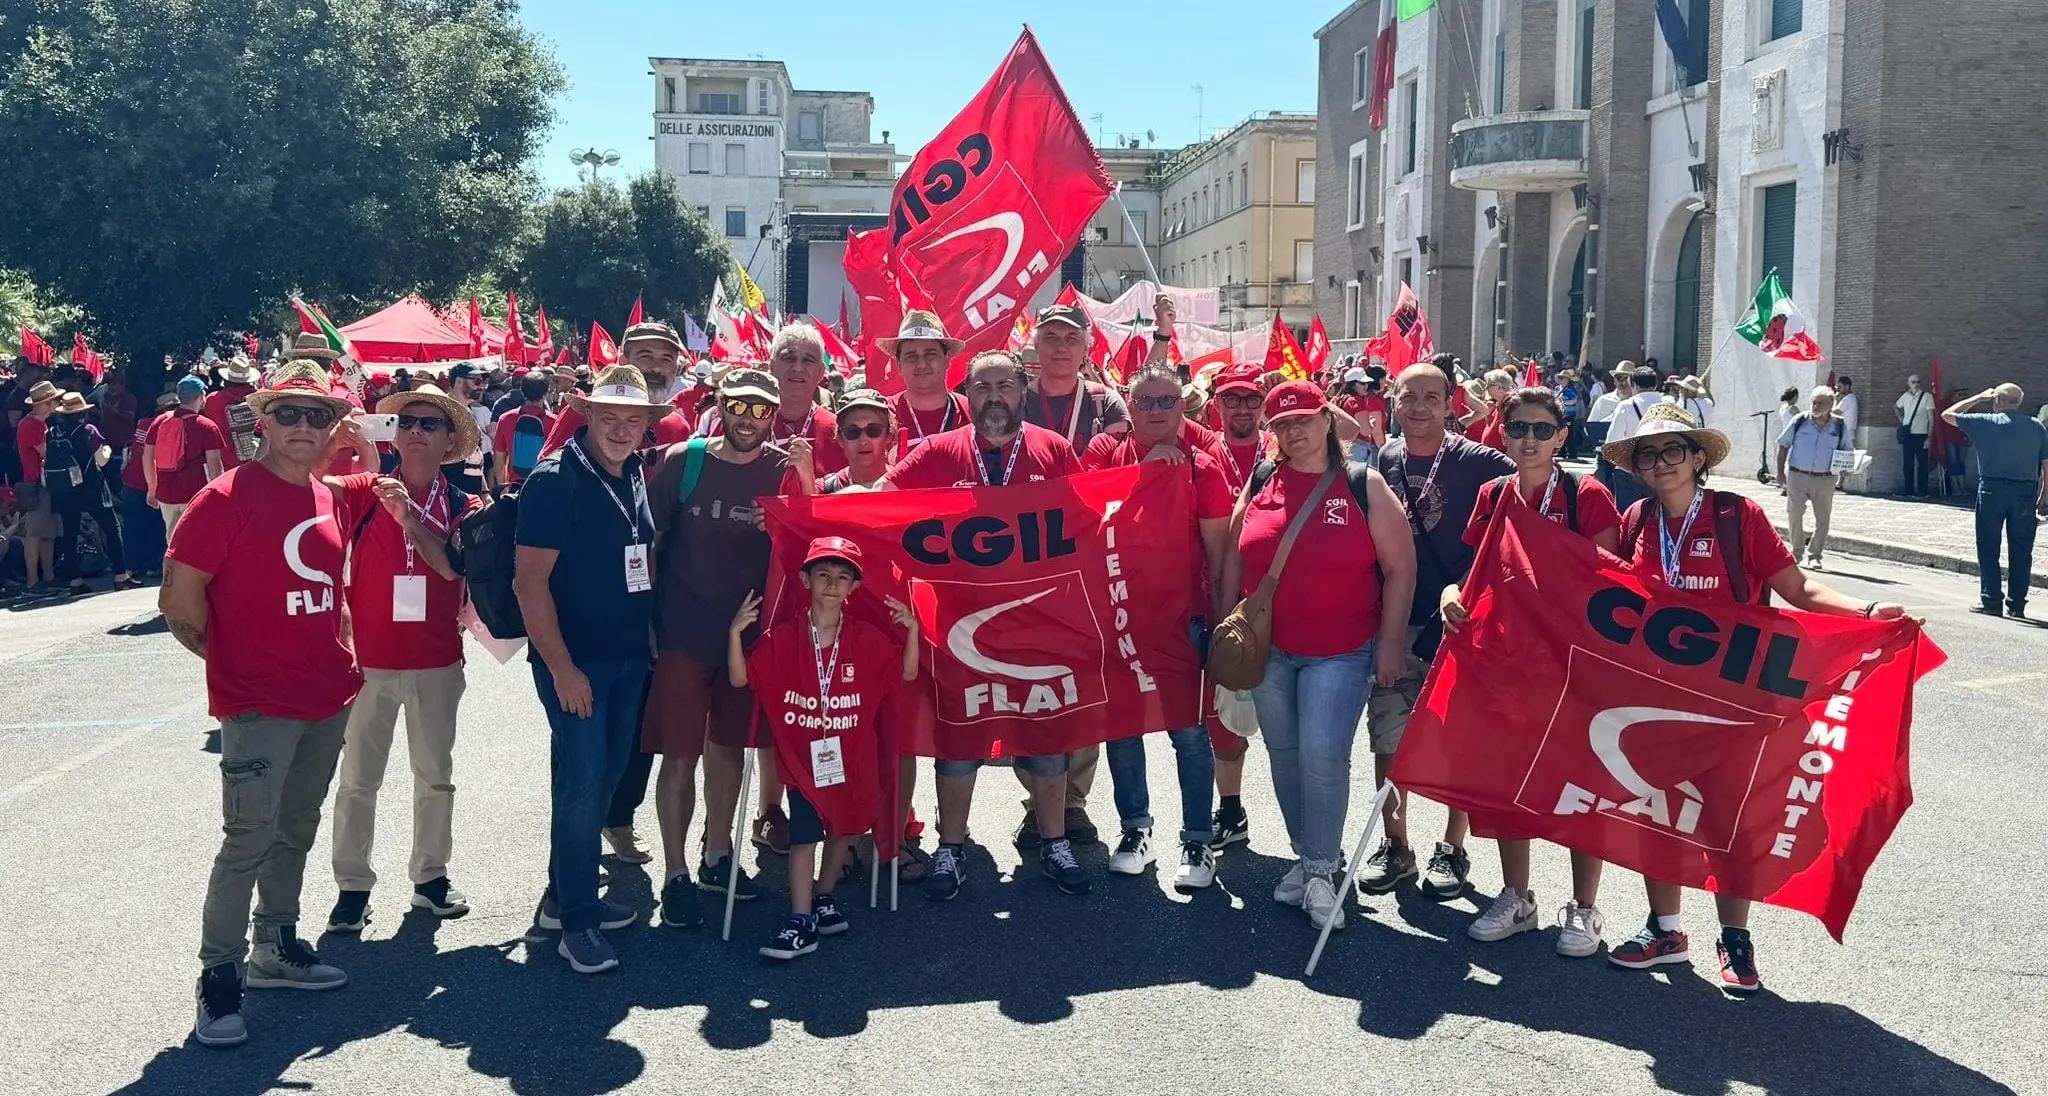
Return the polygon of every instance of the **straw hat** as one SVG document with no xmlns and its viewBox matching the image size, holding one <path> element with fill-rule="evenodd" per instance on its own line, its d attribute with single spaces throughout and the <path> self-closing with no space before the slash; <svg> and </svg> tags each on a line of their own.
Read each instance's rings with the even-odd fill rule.
<svg viewBox="0 0 2048 1096">
<path fill-rule="evenodd" d="M 1695 375 L 1686 375 L 1674 379 L 1674 383 L 1679 390 L 1693 397 L 1706 397 L 1706 392 L 1703 382 Z"/>
<path fill-rule="evenodd" d="M 62 398 L 63 392 L 48 380 L 42 380 L 36 382 L 30 389 L 24 404 L 31 406 Z"/>
<path fill-rule="evenodd" d="M 78 414 L 91 410 L 94 405 L 88 402 L 81 393 L 70 391 L 64 391 L 58 406 L 54 411 L 58 414 Z"/>
<path fill-rule="evenodd" d="M 571 405 L 587 419 L 591 416 L 593 407 L 611 406 L 645 410 L 653 406 L 644 376 L 637 368 L 625 365 L 615 365 L 604 368 L 594 380 L 589 394 L 577 393 L 571 394 Z"/>
<path fill-rule="evenodd" d="M 1628 438 L 1607 442 L 1600 451 L 1607 461 L 1619 468 L 1633 471 L 1633 453 L 1638 443 L 1645 440 L 1660 440 L 1667 437 L 1689 438 L 1706 453 L 1705 469 L 1712 469 L 1727 459 L 1731 448 L 1730 438 L 1720 431 L 1702 427 L 1696 419 L 1677 404 L 1661 403 L 1647 411 L 1636 431 Z"/>
<path fill-rule="evenodd" d="M 230 362 L 221 368 L 220 373 L 222 379 L 225 383 L 234 385 L 255 383 L 257 373 L 255 367 L 245 356 L 238 355 Z"/>
<path fill-rule="evenodd" d="M 938 316 L 933 312 L 925 310 L 912 310 L 903 317 L 897 335 L 893 338 L 877 338 L 874 343 L 885 353 L 894 358 L 900 341 L 917 339 L 932 340 L 940 343 L 945 354 L 950 357 L 959 353 L 966 343 L 949 336 Z"/>
<path fill-rule="evenodd" d="M 339 416 L 345 417 L 357 409 L 351 401 L 335 396 L 328 368 L 323 362 L 302 357 L 296 357 L 273 370 L 264 387 L 250 394 L 245 401 L 258 415 L 266 414 L 271 403 L 284 398 L 301 398 L 319 401 Z"/>
<path fill-rule="evenodd" d="M 399 392 L 383 397 L 376 405 L 376 412 L 382 414 L 398 414 L 408 405 L 425 402 L 437 407 L 452 424 L 455 440 L 454 447 L 444 459 L 444 463 L 453 463 L 465 460 L 480 447 L 481 438 L 480 431 L 468 406 L 446 394 L 441 388 L 429 383 L 411 391 Z"/>
<path fill-rule="evenodd" d="M 294 359 L 312 359 L 330 361 L 338 358 L 339 354 L 330 348 L 324 336 L 317 333 L 301 332 L 295 339 L 289 356 Z"/>
</svg>

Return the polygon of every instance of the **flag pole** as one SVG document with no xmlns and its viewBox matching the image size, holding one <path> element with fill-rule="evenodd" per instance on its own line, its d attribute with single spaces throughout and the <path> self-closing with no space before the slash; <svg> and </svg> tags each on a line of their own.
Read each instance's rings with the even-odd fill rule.
<svg viewBox="0 0 2048 1096">
<path fill-rule="evenodd" d="M 735 814 L 733 846 L 730 853 L 731 862 L 728 874 L 722 935 L 722 940 L 729 941 L 732 923 L 739 870 L 739 856 L 748 816 L 749 802 L 755 762 L 755 748 L 743 749 L 743 769 L 739 800 Z"/>
<path fill-rule="evenodd" d="M 1314 975 L 1334 925 L 1350 890 L 1353 877 L 1380 822 L 1383 809 L 1396 790 L 1392 782 L 1385 782 L 1374 799 L 1367 824 L 1341 876 L 1336 895 L 1337 911 L 1323 926 L 1306 966 L 1304 978 Z"/>
<path fill-rule="evenodd" d="M 1164 284 L 1152 259 L 1143 237 L 1129 211 L 1121 200 L 1121 182 L 1113 187 L 1110 197 L 1116 204 L 1123 217 L 1125 224 L 1145 263 L 1149 276 L 1156 287 Z"/>
</svg>

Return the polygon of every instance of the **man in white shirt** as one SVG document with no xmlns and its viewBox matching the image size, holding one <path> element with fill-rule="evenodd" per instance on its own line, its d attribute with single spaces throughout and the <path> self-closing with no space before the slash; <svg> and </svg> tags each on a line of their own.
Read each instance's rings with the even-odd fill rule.
<svg viewBox="0 0 2048 1096">
<path fill-rule="evenodd" d="M 1710 428 L 1713 424 L 1714 401 L 1710 397 L 1703 382 L 1696 376 L 1675 377 L 1666 382 L 1666 401 L 1679 405 L 1695 418 L 1703 428 Z"/>
<path fill-rule="evenodd" d="M 1933 396 L 1923 389 L 1921 377 L 1914 375 L 1907 378 L 1906 389 L 1895 402 L 1895 411 L 1899 425 L 1898 436 L 1903 458 L 1901 495 L 1922 498 L 1929 497 L 1928 444 L 1935 409 Z"/>
<path fill-rule="evenodd" d="M 1655 376 L 1653 372 L 1638 369 L 1632 361 L 1622 361 L 1614 370 L 1618 390 L 1626 378 L 1635 391 L 1618 403 L 1608 421 L 1607 439 L 1630 438 L 1640 425 L 1644 414 L 1664 399 L 1655 387 L 1639 388 L 1640 384 Z M 1635 502 L 1648 496 L 1649 492 L 1632 471 L 1607 464 L 1603 458 L 1596 474 L 1608 485 L 1615 498 L 1617 508 L 1624 512 Z"/>
<path fill-rule="evenodd" d="M 1857 394 L 1853 391 L 1852 380 L 1848 375 L 1839 375 L 1835 381 L 1836 401 L 1836 416 L 1843 420 L 1849 438 L 1853 446 L 1857 439 L 1857 432 L 1860 426 L 1860 403 Z"/>
</svg>

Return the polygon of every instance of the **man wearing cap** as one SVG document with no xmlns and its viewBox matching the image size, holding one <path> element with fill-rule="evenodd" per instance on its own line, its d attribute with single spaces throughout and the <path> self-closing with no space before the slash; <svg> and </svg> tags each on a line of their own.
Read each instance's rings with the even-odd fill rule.
<svg viewBox="0 0 2048 1096">
<path fill-rule="evenodd" d="M 823 338 L 812 323 L 799 319 L 786 322 L 775 334 L 769 350 L 769 370 L 778 384 L 781 402 L 770 422 L 769 443 L 780 446 L 797 437 L 808 437 L 816 473 L 821 475 L 840 470 L 844 466 L 836 442 L 836 419 L 830 410 L 816 402 L 826 372 Z M 723 411 L 705 414 L 698 427 L 699 436 L 716 436 L 724 427 Z"/>
<path fill-rule="evenodd" d="M 33 504 L 25 508 L 21 532 L 29 591 L 42 590 L 41 579 L 55 580 L 55 543 L 64 528 L 54 509 L 52 494 L 42 486 L 49 419 L 61 401 L 64 392 L 49 380 L 37 380 L 28 390 L 24 402 L 27 414 L 20 420 L 16 434 L 16 450 L 23 471 L 22 480 L 25 491 L 34 495 Z"/>
<path fill-rule="evenodd" d="M 872 389 L 855 387 L 840 396 L 833 407 L 845 469 L 819 477 L 810 458 L 809 438 L 795 438 L 789 444 L 789 470 L 780 494 L 832 494 L 851 486 L 870 488 L 876 485 L 887 471 L 898 450 L 898 430 L 890 410 L 893 400 Z"/>
<path fill-rule="evenodd" d="M 691 420 L 677 411 L 670 401 L 675 394 L 674 376 L 681 349 L 681 340 L 667 323 L 644 322 L 628 327 L 620 344 L 623 363 L 641 371 L 654 408 L 641 448 L 651 450 L 685 440 L 691 435 Z M 562 447 L 586 423 L 575 399 L 569 397 L 548 436 L 542 455 L 551 454 Z"/>
<path fill-rule="evenodd" d="M 1609 421 L 1607 437 L 1613 439 L 1631 438 L 1649 410 L 1664 400 L 1654 381 L 1655 372 L 1637 367 L 1633 362 L 1624 360 L 1614 369 L 1618 390 L 1623 377 L 1628 377 L 1635 391 L 1619 401 Z M 1649 491 L 1631 470 L 1610 466 L 1606 481 L 1620 511 L 1625 512 L 1636 502 L 1649 496 Z"/>
<path fill-rule="evenodd" d="M 247 397 L 256 390 L 257 371 L 247 359 L 238 356 L 217 371 L 224 387 L 206 395 L 203 413 L 219 430 L 223 440 L 222 465 L 224 469 L 231 469 L 255 457 L 257 441 L 256 415 L 246 404 Z"/>
<path fill-rule="evenodd" d="M 452 851 L 453 764 L 458 705 L 465 688 L 461 628 L 457 621 L 464 588 L 445 547 L 456 524 L 480 506 L 480 500 L 445 481 L 440 468 L 473 452 L 480 439 L 466 407 L 430 384 L 414 391 L 387 396 L 376 405 L 377 413 L 397 415 L 395 476 L 366 472 L 329 479 L 351 547 L 347 600 L 364 683 L 347 720 L 334 811 L 333 868 L 340 896 L 327 924 L 331 932 L 359 933 L 368 921 L 368 901 L 377 876 L 371 865 L 378 793 L 385 775 L 399 713 L 404 710 L 413 782 L 413 840 L 409 866 L 412 906 L 446 919 L 469 911 L 465 896 L 450 885 L 447 867 Z"/>
<path fill-rule="evenodd" d="M 615 969 L 619 960 L 602 931 L 628 927 L 636 917 L 632 909 L 601 901 L 598 895 L 598 835 L 615 788 L 634 751 L 650 659 L 648 638 L 655 604 L 654 522 L 639 454 L 654 407 L 639 370 L 619 364 L 599 373 L 589 395 L 574 396 L 575 412 L 589 424 L 578 429 L 560 451 L 542 460 L 522 486 L 516 535 L 514 587 L 528 634 L 531 670 L 551 731 L 550 889 L 535 920 L 542 930 L 562 930 L 557 952 L 580 974 Z"/>
<path fill-rule="evenodd" d="M 1097 433 L 1120 434 L 1129 429 L 1129 412 L 1124 400 L 1108 387 L 1083 380 L 1081 370 L 1086 361 L 1094 329 L 1080 305 L 1053 305 L 1039 311 L 1032 345 L 1038 357 L 1038 372 L 1024 398 L 1023 421 L 1062 435 L 1077 454 L 1084 451 Z"/>
<path fill-rule="evenodd" d="M 352 405 L 332 395 L 324 362 L 298 358 L 285 364 L 249 402 L 262 420 L 265 443 L 258 457 L 202 487 L 173 531 L 159 606 L 173 636 L 205 661 L 210 713 L 219 719 L 224 836 L 206 890 L 195 1037 L 204 1046 L 234 1045 L 247 1040 L 240 1004 L 244 988 L 334 989 L 346 984 L 348 975 L 321 960 L 296 932 L 304 867 L 341 748 L 347 711 L 361 684 L 336 586 L 344 568 L 345 544 L 334 494 L 312 477 L 337 442 Z M 255 950 L 242 974 L 254 891 Z"/>
<path fill-rule="evenodd" d="M 154 419 L 145 435 L 143 473 L 147 487 L 147 503 L 160 510 L 167 537 L 173 534 L 183 511 L 202 487 L 225 472 L 225 436 L 217 425 L 203 414 L 205 383 L 195 376 L 181 378 L 175 387 L 178 406 Z"/>
<path fill-rule="evenodd" d="M 964 396 L 947 390 L 946 381 L 951 357 L 959 353 L 965 343 L 949 336 L 935 312 L 914 309 L 905 315 L 896 337 L 876 339 L 876 346 L 895 359 L 904 390 L 888 398 L 888 407 L 899 429 L 899 458 L 929 439 L 968 424 L 968 410 Z"/>
</svg>

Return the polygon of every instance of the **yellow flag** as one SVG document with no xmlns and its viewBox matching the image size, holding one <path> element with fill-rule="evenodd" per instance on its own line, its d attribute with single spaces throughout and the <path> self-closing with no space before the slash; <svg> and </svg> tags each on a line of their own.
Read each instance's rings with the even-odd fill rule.
<svg viewBox="0 0 2048 1096">
<path fill-rule="evenodd" d="M 761 312 L 765 306 L 765 294 L 751 278 L 743 265 L 735 264 L 740 283 L 742 302 L 745 308 L 750 311 Z"/>
</svg>

